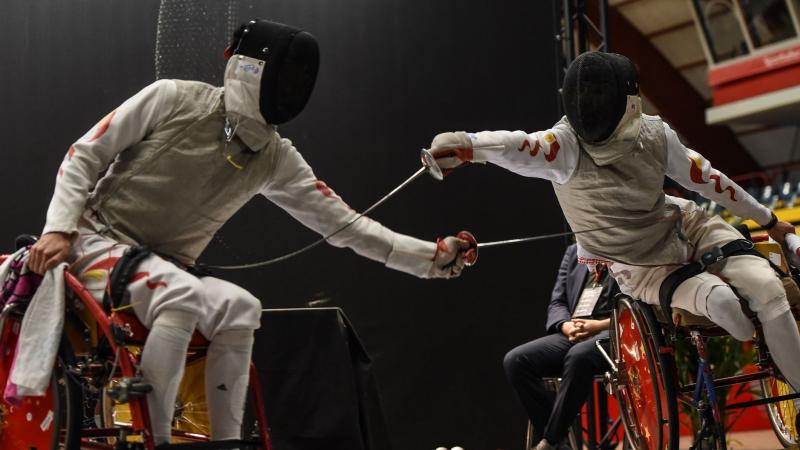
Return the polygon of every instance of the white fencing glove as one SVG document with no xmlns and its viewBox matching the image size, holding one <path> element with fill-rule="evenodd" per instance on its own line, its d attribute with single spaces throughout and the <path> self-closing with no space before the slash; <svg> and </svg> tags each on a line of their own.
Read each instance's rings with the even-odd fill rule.
<svg viewBox="0 0 800 450">
<path fill-rule="evenodd" d="M 470 247 L 470 243 L 466 240 L 451 236 L 437 240 L 437 249 L 433 259 L 433 263 L 428 275 L 431 278 L 449 278 L 459 276 L 465 265 L 466 252 Z"/>
<path fill-rule="evenodd" d="M 460 131 L 458 132 L 450 132 L 438 134 L 433 140 L 430 147 L 430 151 L 432 155 L 441 169 L 445 176 L 454 169 L 473 159 L 473 145 L 469 136 L 466 132 Z"/>
</svg>

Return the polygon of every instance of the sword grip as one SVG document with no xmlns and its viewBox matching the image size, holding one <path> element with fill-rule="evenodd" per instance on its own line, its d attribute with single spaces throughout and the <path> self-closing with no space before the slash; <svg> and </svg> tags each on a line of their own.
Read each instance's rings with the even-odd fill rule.
<svg viewBox="0 0 800 450">
<path fill-rule="evenodd" d="M 473 234 L 464 230 L 457 233 L 456 237 L 464 240 L 468 242 L 470 246 L 464 253 L 465 255 L 465 266 L 473 266 L 477 262 L 478 256 L 478 243 L 476 239 Z"/>
</svg>

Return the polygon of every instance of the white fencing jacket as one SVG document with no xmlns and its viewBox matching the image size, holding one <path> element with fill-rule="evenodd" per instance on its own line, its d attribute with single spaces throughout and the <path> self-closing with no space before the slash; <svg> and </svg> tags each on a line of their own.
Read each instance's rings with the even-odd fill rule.
<svg viewBox="0 0 800 450">
<path fill-rule="evenodd" d="M 76 233 L 79 218 L 88 207 L 102 220 L 106 218 L 112 236 L 123 243 L 147 245 L 160 253 L 191 264 L 226 220 L 254 195 L 261 194 L 317 233 L 326 235 L 354 218 L 357 214 L 322 181 L 318 179 L 295 147 L 263 122 L 256 105 L 230 107 L 223 89 L 201 83 L 176 80 L 160 80 L 148 86 L 117 108 L 70 147 L 59 170 L 44 232 Z M 396 233 L 369 218 L 362 218 L 328 241 L 335 246 L 348 247 L 360 254 L 393 268 L 421 277 L 429 276 L 437 244 Z M 229 110 L 228 119 L 234 124 L 236 138 L 226 147 L 223 130 L 226 106 Z M 263 162 L 248 167 L 249 160 Z"/>
<path fill-rule="evenodd" d="M 668 176 L 686 188 L 720 204 L 737 216 L 752 219 L 763 225 L 771 221 L 771 211 L 722 173 L 714 168 L 701 154 L 684 146 L 669 125 L 655 116 L 640 115 L 637 111 L 622 120 L 619 127 L 606 143 L 590 146 L 581 142 L 565 119 L 550 129 L 529 133 L 522 131 L 486 131 L 468 134 L 473 144 L 472 162 L 490 162 L 523 176 L 547 179 L 554 183 L 562 208 L 574 231 L 610 225 L 620 226 L 612 230 L 577 235 L 581 262 L 617 261 L 635 265 L 679 264 L 687 262 L 688 251 L 670 247 L 686 246 L 677 242 L 677 235 L 663 232 L 658 237 L 648 233 L 649 228 L 635 222 L 634 217 L 653 218 L 651 222 L 672 220 L 669 206 L 674 204 L 662 191 L 663 176 Z M 606 188 L 591 192 L 591 186 Z M 634 227 L 624 229 L 628 223 L 635 223 Z M 631 244 L 640 246 L 631 250 Z"/>
</svg>

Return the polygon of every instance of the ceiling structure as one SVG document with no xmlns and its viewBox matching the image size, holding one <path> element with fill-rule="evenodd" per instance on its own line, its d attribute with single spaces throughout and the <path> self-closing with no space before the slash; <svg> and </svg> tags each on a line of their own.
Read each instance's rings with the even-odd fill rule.
<svg viewBox="0 0 800 450">
<path fill-rule="evenodd" d="M 656 83 L 645 83 L 643 73 L 642 91 L 646 112 L 652 114 L 663 114 L 700 153 L 707 153 L 700 146 L 697 138 L 691 139 L 690 133 L 697 133 L 699 130 L 685 130 L 676 121 L 676 117 L 670 118 L 667 110 L 684 103 L 686 98 L 669 91 L 674 90 L 674 82 L 660 82 L 677 74 L 688 83 L 704 105 L 702 113 L 705 124 L 705 109 L 712 104 L 712 90 L 709 84 L 708 73 L 709 67 L 700 33 L 693 17 L 691 0 L 609 0 L 609 7 L 611 51 L 627 52 L 640 50 L 642 56 L 647 56 L 647 48 L 655 48 L 662 59 L 667 61 L 673 73 L 658 73 Z M 800 126 L 800 117 L 795 121 L 786 119 L 782 123 L 729 123 L 725 126 L 739 145 L 725 145 L 725 154 L 715 151 L 714 159 L 731 167 L 734 173 L 743 173 L 757 168 L 746 169 L 740 164 L 731 165 L 719 160 L 721 155 L 725 159 L 733 158 L 741 162 L 750 159 L 763 168 L 768 168 L 800 160 Z M 786 112 L 783 117 L 796 117 L 792 112 Z M 740 154 L 743 149 L 749 158 Z M 706 132 L 717 127 L 706 127 Z M 693 114 L 692 120 L 697 120 L 697 114 Z M 633 29 L 625 30 L 630 25 Z"/>
</svg>

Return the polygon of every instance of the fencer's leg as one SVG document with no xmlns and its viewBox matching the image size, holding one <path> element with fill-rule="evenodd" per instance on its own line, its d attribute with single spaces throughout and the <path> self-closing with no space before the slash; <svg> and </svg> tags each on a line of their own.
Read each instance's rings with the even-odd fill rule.
<svg viewBox="0 0 800 450">
<path fill-rule="evenodd" d="M 229 282 L 211 277 L 203 277 L 201 281 L 205 290 L 208 314 L 199 321 L 198 328 L 212 342 L 206 357 L 206 395 L 211 425 L 211 436 L 213 440 L 240 439 L 249 379 L 249 369 L 254 339 L 253 332 L 260 326 L 261 302 L 247 291 Z"/>
<path fill-rule="evenodd" d="M 754 331 L 754 326 L 750 319 L 746 316 L 742 309 L 739 298 L 731 288 L 720 276 L 707 272 L 703 272 L 686 280 L 677 287 L 672 299 L 672 308 L 679 308 L 696 315 L 704 316 L 724 329 L 735 338 L 742 341 L 752 339 Z"/>
<path fill-rule="evenodd" d="M 766 343 L 775 363 L 792 387 L 797 391 L 800 387 L 800 332 L 791 312 L 784 288 L 774 271 L 763 258 L 749 255 L 741 255 L 727 258 L 720 272 L 749 304 L 750 308 L 757 314 L 762 326 Z"/>
<path fill-rule="evenodd" d="M 713 286 L 707 298 L 707 308 L 709 319 L 727 331 L 731 336 L 740 341 L 746 341 L 752 339 L 755 331 L 755 328 L 752 322 L 745 314 L 741 307 L 738 296 L 734 292 L 729 286 Z"/>
<path fill-rule="evenodd" d="M 253 343 L 253 330 L 231 330 L 220 332 L 216 335 L 209 348 L 206 358 L 206 397 L 211 418 L 211 435 L 214 440 L 237 439 L 241 438 L 242 423 L 246 400 L 249 377 L 249 372 Z"/>
<path fill-rule="evenodd" d="M 790 311 L 790 307 L 782 284 L 769 264 L 764 258 L 752 255 L 740 255 L 726 258 L 720 264 L 719 268 L 712 266 L 712 270 L 718 273 L 734 287 L 740 296 L 746 300 L 751 310 L 756 313 L 762 325 L 766 342 L 775 363 L 796 392 L 800 386 L 800 333 Z M 704 222 L 697 222 L 700 227 L 690 227 L 687 233 L 690 238 L 698 241 L 697 254 L 701 254 L 714 246 L 721 246 L 741 236 L 718 215 Z"/>
<path fill-rule="evenodd" d="M 142 352 L 141 366 L 143 379 L 154 388 L 147 398 L 154 438 L 157 445 L 169 442 L 177 392 L 184 372 L 186 353 L 191 337 L 200 317 L 205 315 L 203 286 L 197 278 L 158 256 L 151 255 L 141 262 L 137 273 L 144 274 L 128 285 L 128 290 L 134 310 L 139 318 L 150 330 Z"/>
<path fill-rule="evenodd" d="M 773 360 L 787 380 L 796 391 L 800 391 L 800 356 L 800 334 L 795 320 L 790 310 L 766 322 L 762 322 L 763 330 L 766 343 Z"/>
<path fill-rule="evenodd" d="M 177 310 L 163 310 L 157 316 L 150 331 L 143 349 L 141 361 L 141 369 L 146 382 L 152 386 L 152 390 L 147 397 L 148 405 L 155 444 L 169 443 L 171 434 L 171 424 L 174 412 L 176 396 L 184 370 L 187 350 L 194 329 L 198 319 L 197 315 L 189 312 Z"/>
<path fill-rule="evenodd" d="M 171 263 L 155 255 L 150 255 L 141 262 L 134 278 L 127 288 L 133 310 L 138 318 L 150 331 L 143 350 L 141 364 L 143 379 L 154 388 L 146 397 L 156 444 L 168 442 L 177 391 L 184 369 L 186 352 L 191 335 L 200 317 L 207 316 L 205 309 L 204 287 L 197 278 Z M 118 243 L 96 232 L 97 227 L 82 218 L 80 233 L 73 246 L 72 260 L 78 260 L 72 269 L 99 302 L 106 288 L 109 270 L 129 247 Z"/>
</svg>

